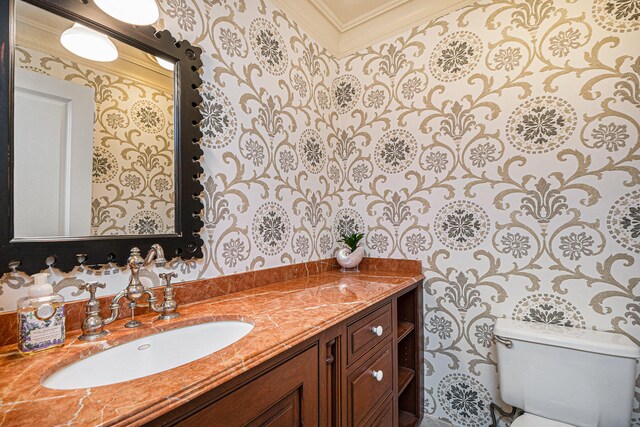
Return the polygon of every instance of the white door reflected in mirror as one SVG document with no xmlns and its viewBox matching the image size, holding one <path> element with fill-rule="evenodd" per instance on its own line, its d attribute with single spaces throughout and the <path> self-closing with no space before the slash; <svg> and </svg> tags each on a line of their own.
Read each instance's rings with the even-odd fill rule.
<svg viewBox="0 0 640 427">
<path fill-rule="evenodd" d="M 14 175 L 15 179 L 14 187 L 16 194 L 14 201 L 14 236 L 23 237 L 91 235 L 91 184 L 93 148 L 94 92 L 92 88 L 75 84 L 48 76 L 16 68 L 15 81 Z"/>
</svg>

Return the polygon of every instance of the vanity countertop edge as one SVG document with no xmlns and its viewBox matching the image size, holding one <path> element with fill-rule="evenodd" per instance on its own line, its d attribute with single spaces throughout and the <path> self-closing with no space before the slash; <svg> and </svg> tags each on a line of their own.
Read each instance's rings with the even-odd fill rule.
<svg viewBox="0 0 640 427">
<path fill-rule="evenodd" d="M 330 271 L 216 297 L 180 307 L 181 317 L 164 322 L 151 314 L 139 316 L 144 325 L 133 330 L 124 328 L 125 319 L 112 323 L 107 329 L 112 332 L 104 339 L 93 342 L 78 341 L 79 331 L 69 333 L 64 347 L 30 355 L 21 355 L 14 344 L 0 347 L 0 424 L 9 426 L 36 425 L 46 419 L 50 425 L 100 425 L 104 426 L 141 425 L 205 393 L 275 357 L 310 338 L 424 279 L 423 274 L 376 271 L 365 271 L 358 273 L 344 273 Z M 147 377 L 107 386 L 74 390 L 51 390 L 40 385 L 41 380 L 64 366 L 95 353 L 158 332 L 210 321 L 231 319 L 244 320 L 254 324 L 254 329 L 246 336 L 228 347 L 185 365 Z"/>
</svg>

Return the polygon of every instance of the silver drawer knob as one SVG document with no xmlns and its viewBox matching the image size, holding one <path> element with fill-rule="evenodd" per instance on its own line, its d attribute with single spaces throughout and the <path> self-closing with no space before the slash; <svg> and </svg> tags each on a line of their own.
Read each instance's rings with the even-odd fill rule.
<svg viewBox="0 0 640 427">
<path fill-rule="evenodd" d="M 383 372 L 380 370 L 376 371 L 375 369 L 371 374 L 374 379 L 379 382 L 382 381 L 383 377 Z"/>
<path fill-rule="evenodd" d="M 373 333 L 378 336 L 382 336 L 383 334 L 383 327 L 381 326 L 376 326 L 371 328 L 372 333 Z"/>
</svg>

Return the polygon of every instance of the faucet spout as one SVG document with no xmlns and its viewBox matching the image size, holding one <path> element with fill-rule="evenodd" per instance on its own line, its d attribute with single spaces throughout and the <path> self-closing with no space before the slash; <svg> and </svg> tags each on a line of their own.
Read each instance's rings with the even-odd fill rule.
<svg viewBox="0 0 640 427">
<path fill-rule="evenodd" d="M 158 244 L 154 244 L 149 251 L 144 261 L 144 266 L 149 265 L 155 258 L 155 266 L 162 267 L 166 265 L 166 261 L 163 248 Z"/>
</svg>

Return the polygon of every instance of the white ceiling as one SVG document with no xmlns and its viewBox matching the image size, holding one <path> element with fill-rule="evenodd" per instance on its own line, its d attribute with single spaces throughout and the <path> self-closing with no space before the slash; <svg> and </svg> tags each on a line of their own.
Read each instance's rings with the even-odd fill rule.
<svg viewBox="0 0 640 427">
<path fill-rule="evenodd" d="M 341 57 L 398 34 L 405 30 L 470 4 L 477 0 L 273 0 L 274 3 L 292 17 L 301 27 L 315 38 L 336 56 Z"/>
</svg>

